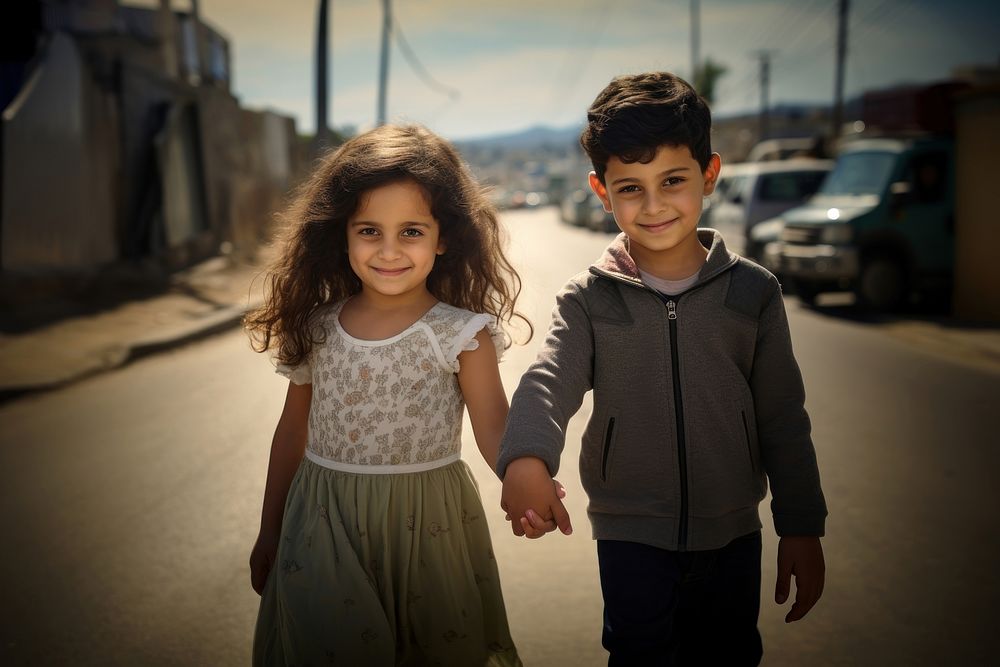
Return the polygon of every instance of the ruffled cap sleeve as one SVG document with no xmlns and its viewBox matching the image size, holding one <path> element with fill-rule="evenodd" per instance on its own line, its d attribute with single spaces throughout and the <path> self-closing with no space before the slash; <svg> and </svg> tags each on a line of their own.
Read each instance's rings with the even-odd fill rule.
<svg viewBox="0 0 1000 667">
<path fill-rule="evenodd" d="M 485 328 L 488 332 L 495 349 L 498 361 L 502 358 L 505 348 L 504 331 L 497 325 L 493 317 L 487 314 L 474 314 L 465 324 L 456 338 L 447 357 L 449 365 L 455 373 L 459 372 L 460 364 L 458 357 L 462 352 L 478 349 L 479 345 L 476 335 Z"/>
<path fill-rule="evenodd" d="M 296 366 L 292 366 L 278 362 L 276 362 L 276 373 L 288 379 L 293 383 L 297 385 L 312 384 L 311 366 L 308 359 Z"/>
</svg>

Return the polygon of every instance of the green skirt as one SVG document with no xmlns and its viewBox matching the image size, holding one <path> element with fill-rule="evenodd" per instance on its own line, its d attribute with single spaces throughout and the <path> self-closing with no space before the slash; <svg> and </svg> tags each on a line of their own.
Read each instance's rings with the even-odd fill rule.
<svg viewBox="0 0 1000 667">
<path fill-rule="evenodd" d="M 480 665 L 505 666 L 521 664 L 511 639 L 488 528 L 477 486 L 467 465 L 462 460 L 425 472 L 397 474 L 357 474 L 331 470 L 304 458 L 288 493 L 276 562 L 263 591 L 254 639 L 253 658 L 254 665 Z"/>
</svg>

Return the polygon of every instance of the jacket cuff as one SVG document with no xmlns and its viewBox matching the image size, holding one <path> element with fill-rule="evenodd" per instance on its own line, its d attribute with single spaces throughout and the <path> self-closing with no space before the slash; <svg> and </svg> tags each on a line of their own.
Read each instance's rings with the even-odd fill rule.
<svg viewBox="0 0 1000 667">
<path fill-rule="evenodd" d="M 532 457 L 542 460 L 545 464 L 551 477 L 554 477 L 558 471 L 559 460 L 558 456 L 553 457 L 551 454 L 533 450 L 527 447 L 520 447 L 502 446 L 496 464 L 496 472 L 499 478 L 503 480 L 506 470 L 510 463 L 519 458 Z"/>
<path fill-rule="evenodd" d="M 825 524 L 826 514 L 818 515 L 783 515 L 775 514 L 773 518 L 775 530 L 778 536 L 783 537 L 823 537 L 825 533 Z"/>
</svg>

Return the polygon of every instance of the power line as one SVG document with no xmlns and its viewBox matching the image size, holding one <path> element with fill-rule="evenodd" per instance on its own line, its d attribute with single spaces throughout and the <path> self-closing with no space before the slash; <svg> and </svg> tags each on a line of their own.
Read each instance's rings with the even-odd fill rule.
<svg viewBox="0 0 1000 667">
<path fill-rule="evenodd" d="M 397 15 L 394 23 L 394 33 L 400 50 L 407 61 L 421 80 L 431 89 L 441 94 L 448 96 L 450 100 L 455 101 L 459 99 L 461 95 L 460 90 L 437 81 L 420 61 L 404 35 Z"/>
</svg>

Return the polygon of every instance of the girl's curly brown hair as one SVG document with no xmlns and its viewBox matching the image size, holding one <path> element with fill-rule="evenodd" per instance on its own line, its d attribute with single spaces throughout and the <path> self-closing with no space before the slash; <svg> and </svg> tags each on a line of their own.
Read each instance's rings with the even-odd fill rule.
<svg viewBox="0 0 1000 667">
<path fill-rule="evenodd" d="M 475 312 L 491 314 L 498 323 L 519 319 L 528 325 L 528 340 L 533 332 L 530 322 L 514 308 L 522 287 L 519 276 L 503 252 L 504 236 L 496 211 L 451 144 L 423 127 L 386 125 L 353 138 L 323 159 L 309 180 L 305 182 L 281 217 L 285 225 L 282 253 L 266 277 L 264 305 L 246 316 L 244 323 L 254 349 L 260 353 L 275 347 L 277 362 L 293 366 L 303 363 L 320 335 L 312 325 L 318 309 L 360 292 L 361 284 L 348 261 L 346 223 L 358 208 L 362 195 L 383 185 L 411 178 L 426 191 L 433 217 L 438 221 L 446 252 L 437 258 L 427 281 L 428 290 L 440 301 Z"/>
</svg>

